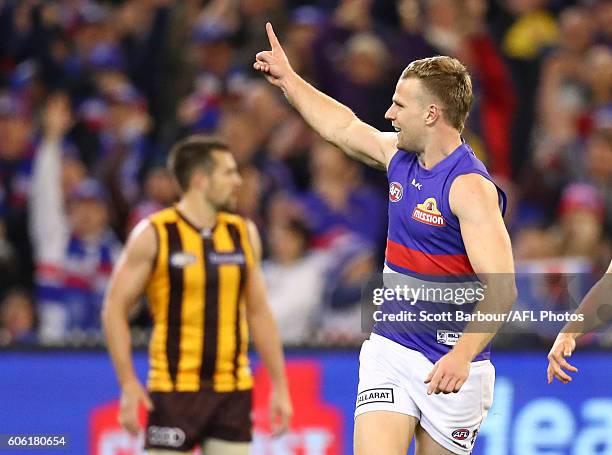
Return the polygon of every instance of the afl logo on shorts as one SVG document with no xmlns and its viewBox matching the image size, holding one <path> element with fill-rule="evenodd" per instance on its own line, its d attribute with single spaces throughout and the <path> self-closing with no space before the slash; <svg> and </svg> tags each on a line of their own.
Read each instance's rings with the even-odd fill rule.
<svg viewBox="0 0 612 455">
<path fill-rule="evenodd" d="M 465 440 L 469 437 L 470 433 L 469 429 L 462 428 L 464 429 L 458 429 L 453 431 L 451 435 L 454 439 L 459 440 Z"/>
<path fill-rule="evenodd" d="M 392 202 L 397 202 L 401 200 L 403 195 L 403 189 L 402 185 L 398 182 L 392 182 L 389 187 L 389 200 Z"/>
</svg>

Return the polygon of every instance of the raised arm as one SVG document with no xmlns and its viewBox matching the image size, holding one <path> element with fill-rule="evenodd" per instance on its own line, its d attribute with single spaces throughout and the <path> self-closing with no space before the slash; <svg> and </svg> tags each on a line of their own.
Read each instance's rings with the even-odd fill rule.
<svg viewBox="0 0 612 455">
<path fill-rule="evenodd" d="M 113 362 L 121 389 L 121 395 L 119 421 L 123 427 L 133 434 L 137 433 L 139 429 L 138 416 L 138 406 L 142 402 L 148 409 L 152 409 L 152 404 L 146 392 L 137 377 L 133 366 L 129 325 L 129 316 L 141 297 L 152 269 L 157 247 L 156 235 L 153 227 L 147 219 L 137 225 L 132 232 L 113 272 L 106 295 L 102 312 L 102 320 L 108 349 Z"/>
<path fill-rule="evenodd" d="M 301 78 L 292 68 L 274 32 L 271 23 L 266 23 L 266 29 L 271 47 L 270 51 L 259 52 L 256 56 L 255 69 L 264 73 L 266 78 L 271 84 L 281 88 L 288 100 L 298 111 L 309 125 L 325 139 L 338 147 L 353 158 L 375 168 L 385 169 L 396 150 L 396 133 L 384 133 L 361 121 L 349 108 L 321 92 Z"/>
<path fill-rule="evenodd" d="M 514 266 L 510 240 L 499 209 L 497 191 L 492 183 L 478 174 L 468 174 L 457 177 L 452 184 L 449 199 L 451 209 L 458 219 L 463 240 L 472 268 L 486 286 L 484 297 L 475 307 L 474 311 L 489 314 L 501 314 L 508 313 L 514 303 L 517 294 L 514 277 Z M 430 384 L 427 393 L 450 392 L 458 392 L 468 376 L 471 362 L 478 353 L 482 351 L 498 330 L 502 323 L 493 323 L 481 324 L 470 322 L 465 328 L 462 335 L 452 350 L 438 361 L 426 381 Z"/>
<path fill-rule="evenodd" d="M 30 234 L 33 242 L 35 257 L 37 265 L 50 265 L 57 266 L 62 264 L 69 237 L 69 227 L 64 205 L 64 197 L 62 193 L 61 177 L 62 169 L 62 141 L 72 122 L 72 118 L 67 97 L 63 95 L 52 95 L 49 99 L 43 113 L 43 137 L 36 154 L 34 165 L 29 208 L 30 222 Z"/>
<path fill-rule="evenodd" d="M 588 332 L 594 330 L 612 320 L 612 261 L 605 274 L 591 289 L 584 298 L 574 314 L 582 315 L 582 321 L 572 321 L 567 323 L 558 335 L 548 355 L 547 379 L 549 384 L 555 378 L 564 383 L 571 382 L 571 378 L 563 369 L 572 372 L 578 372 L 577 368 L 569 363 L 565 358 L 571 356 L 576 346 L 576 339 Z"/>
<path fill-rule="evenodd" d="M 248 322 L 254 344 L 271 378 L 272 388 L 271 404 L 270 408 L 272 429 L 275 434 L 281 433 L 288 429 L 289 423 L 292 413 L 292 408 L 287 380 L 285 372 L 283 351 L 277 327 L 267 302 L 264 277 L 261 268 L 261 241 L 256 227 L 252 222 L 248 222 L 249 237 L 254 251 L 254 263 L 246 284 L 247 310 Z"/>
</svg>

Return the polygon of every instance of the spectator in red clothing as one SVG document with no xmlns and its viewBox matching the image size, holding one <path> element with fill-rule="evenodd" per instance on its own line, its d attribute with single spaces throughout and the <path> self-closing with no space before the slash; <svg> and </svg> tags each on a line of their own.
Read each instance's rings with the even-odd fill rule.
<svg viewBox="0 0 612 455">
<path fill-rule="evenodd" d="M 457 55 L 467 66 L 476 82 L 476 96 L 477 100 L 470 116 L 476 121 L 469 121 L 469 127 L 477 132 L 484 142 L 488 156 L 487 164 L 491 172 L 501 177 L 511 178 L 510 143 L 511 126 L 515 108 L 515 94 L 510 75 L 499 50 L 488 31 L 485 19 L 487 11 L 487 2 L 483 0 L 467 0 L 464 5 L 463 13 L 465 17 L 459 22 L 465 24 L 464 30 L 464 45 L 458 49 Z"/>
<path fill-rule="evenodd" d="M 466 65 L 472 76 L 475 99 L 467 124 L 468 131 L 474 133 L 483 141 L 486 154 L 483 158 L 491 172 L 502 177 L 510 177 L 511 172 L 510 157 L 510 130 L 515 104 L 515 97 L 509 73 L 498 49 L 487 29 L 485 20 L 488 4 L 483 0 L 468 0 L 460 5 L 452 0 L 430 0 L 427 4 L 427 16 L 429 25 L 425 31 L 425 38 L 441 53 L 455 56 Z"/>
</svg>

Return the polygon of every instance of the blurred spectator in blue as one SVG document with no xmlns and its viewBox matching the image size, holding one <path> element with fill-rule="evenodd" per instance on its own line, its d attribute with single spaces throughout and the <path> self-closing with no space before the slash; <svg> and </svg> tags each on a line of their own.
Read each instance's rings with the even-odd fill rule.
<svg viewBox="0 0 612 455">
<path fill-rule="evenodd" d="M 0 93 L 0 222 L 3 226 L 4 237 L 12 247 L 14 253 L 10 256 L 15 260 L 16 275 L 20 284 L 27 286 L 31 285 L 33 265 L 31 261 L 31 247 L 27 227 L 27 208 L 32 168 L 32 161 L 35 150 L 34 132 L 30 113 L 23 100 L 9 93 Z"/>
<path fill-rule="evenodd" d="M 318 324 L 319 328 L 318 337 L 328 342 L 341 344 L 346 343 L 352 344 L 364 340 L 368 335 L 362 326 L 362 292 L 365 283 L 372 279 L 375 272 L 381 272 L 374 245 L 353 233 L 346 233 L 341 236 L 335 238 L 331 246 L 327 251 L 330 257 L 323 295 L 322 308 L 318 316 Z"/>
<path fill-rule="evenodd" d="M 612 125 L 609 127 L 596 130 L 592 133 L 587 143 L 586 150 L 586 155 L 584 163 L 585 174 L 586 180 L 590 181 L 599 191 L 603 195 L 606 215 L 606 224 L 608 228 L 612 227 Z"/>
<path fill-rule="evenodd" d="M 252 220 L 258 227 L 262 231 L 267 230 L 262 214 L 262 200 L 264 188 L 263 189 L 265 176 L 254 166 L 249 166 L 241 169 L 242 184 L 240 188 L 237 204 L 237 213 Z"/>
<path fill-rule="evenodd" d="M 249 183 L 257 183 L 261 203 L 265 204 L 270 196 L 277 191 L 294 191 L 294 183 L 291 171 L 286 164 L 283 157 L 269 153 L 266 142 L 283 131 L 282 125 L 287 118 L 294 117 L 283 103 L 279 103 L 278 99 L 268 90 L 256 84 L 248 95 L 242 100 L 240 110 L 226 110 L 220 126 L 220 132 L 230 147 L 239 167 L 243 170 L 254 167 L 262 177 L 256 182 L 252 179 Z"/>
<path fill-rule="evenodd" d="M 172 10 L 173 0 L 156 0 L 144 1 L 133 0 L 127 1 L 116 7 L 116 11 L 113 15 L 111 25 L 121 47 L 122 53 L 125 57 L 125 67 L 130 79 L 143 94 L 146 99 L 149 113 L 156 123 L 164 121 L 169 117 L 174 117 L 174 111 L 169 111 L 167 89 L 172 84 L 169 75 L 166 71 L 169 35 Z"/>
<path fill-rule="evenodd" d="M 556 255 L 564 257 L 584 257 L 590 259 L 595 264 L 605 263 L 611 254 L 610 247 L 610 239 L 605 237 L 604 228 L 605 207 L 602 196 L 596 188 L 586 183 L 575 183 L 569 185 L 563 190 L 558 210 L 560 218 L 558 224 L 552 228 L 553 240 L 556 247 Z"/>
<path fill-rule="evenodd" d="M 387 130 L 391 127 L 384 117 L 393 93 L 395 80 L 392 79 L 391 59 L 384 41 L 375 34 L 375 22 L 372 16 L 370 0 L 357 0 L 353 1 L 341 1 L 332 18 L 321 27 L 319 34 L 313 45 L 316 85 L 323 91 L 352 109 L 365 122 L 381 130 Z"/>
<path fill-rule="evenodd" d="M 248 123 L 255 126 L 250 134 L 253 147 L 257 146 L 257 153 L 251 154 L 250 163 L 256 166 L 262 173 L 262 196 L 264 205 L 272 193 L 278 191 L 295 191 L 295 175 L 301 171 L 292 166 L 293 162 L 300 154 L 305 154 L 310 144 L 311 131 L 289 106 L 285 99 L 281 98 L 268 84 L 251 83 L 250 88 L 242 100 L 240 117 Z M 246 138 L 236 139 L 235 129 L 231 126 L 232 121 L 226 117 L 236 115 L 228 111 L 223 124 L 223 131 L 229 143 L 237 143 L 238 150 L 243 150 Z M 235 153 L 239 163 L 246 165 L 250 161 L 244 159 L 244 152 Z M 249 128 L 246 124 L 241 128 Z"/>
<path fill-rule="evenodd" d="M 291 13 L 290 20 L 287 25 L 286 31 L 283 35 L 283 47 L 296 72 L 298 72 L 304 79 L 311 81 L 315 80 L 314 69 L 314 50 L 313 46 L 321 27 L 326 19 L 324 13 L 319 9 L 313 6 L 302 6 L 297 8 Z M 265 43 L 258 51 L 266 47 L 269 43 Z"/>
<path fill-rule="evenodd" d="M 24 277 L 20 275 L 20 271 L 18 267 L 19 262 L 16 253 L 16 251 L 7 235 L 5 222 L 3 217 L 0 217 L 0 289 L 3 290 L 9 289 L 19 283 Z"/>
<path fill-rule="evenodd" d="M 362 181 L 360 165 L 349 158 L 334 146 L 319 139 L 315 144 L 310 154 L 312 181 L 311 190 L 302 195 L 300 202 L 305 212 L 309 225 L 312 229 L 314 246 L 320 248 L 330 248 L 336 238 L 348 233 L 353 233 L 367 241 L 382 247 L 386 230 L 386 199 Z"/>
<path fill-rule="evenodd" d="M 169 171 L 164 166 L 156 166 L 149 170 L 145 179 L 143 187 L 143 196 L 137 204 L 131 209 L 127 227 L 126 234 L 130 232 L 135 225 L 141 220 L 162 209 L 170 206 L 178 200 L 178 193 L 176 185 Z"/>
<path fill-rule="evenodd" d="M 25 289 L 17 288 L 8 292 L 0 303 L 0 345 L 35 344 L 38 340 L 36 329 L 36 317 L 34 308 L 34 304 L 30 295 Z"/>
<path fill-rule="evenodd" d="M 559 43 L 544 60 L 542 66 L 542 73 L 539 85 L 538 120 L 541 131 L 538 137 L 539 148 L 546 149 L 549 154 L 554 154 L 561 148 L 573 145 L 586 135 L 586 120 L 592 105 L 591 101 L 590 78 L 591 69 L 587 62 L 587 57 L 594 38 L 594 21 L 587 9 L 583 7 L 573 7 L 563 11 L 559 19 L 560 35 Z"/>
<path fill-rule="evenodd" d="M 121 232 L 121 228 L 126 225 L 130 207 L 137 203 L 141 190 L 140 186 L 148 165 L 157 159 L 157 150 L 149 138 L 149 133 L 152 127 L 152 121 L 147 111 L 145 101 L 133 86 L 125 85 L 112 91 L 109 96 L 108 114 L 104 127 L 99 136 L 100 144 L 100 164 L 98 168 L 97 176 L 109 191 L 113 209 L 112 220 L 117 232 Z"/>
<path fill-rule="evenodd" d="M 393 74 L 392 79 L 398 79 L 402 72 L 408 64 L 414 60 L 433 56 L 438 53 L 423 36 L 426 26 L 426 19 L 422 13 L 418 0 L 400 0 L 395 3 L 397 10 L 399 25 L 398 29 L 393 28 L 385 31 L 382 35 L 385 39 L 389 49 L 393 55 L 393 59 L 390 63 Z"/>
<path fill-rule="evenodd" d="M 236 60 L 239 65 L 246 68 L 250 68 L 255 54 L 263 49 L 267 48 L 269 44 L 265 30 L 265 23 L 269 21 L 275 25 L 275 31 L 278 25 L 279 33 L 284 37 L 288 13 L 285 0 L 213 0 L 211 4 L 221 3 L 223 5 L 231 5 L 224 8 L 232 12 L 225 15 L 225 19 L 232 16 L 237 19 L 236 38 L 240 46 L 237 50 Z M 231 22 L 226 19 L 226 24 Z"/>
<path fill-rule="evenodd" d="M 267 286 L 268 300 L 281 334 L 284 343 L 293 344 L 312 343 L 321 309 L 322 295 L 329 255 L 319 252 L 309 252 L 310 233 L 306 223 L 296 218 L 290 218 L 287 222 L 273 223 L 269 228 L 269 258 L 262 264 Z"/>
<path fill-rule="evenodd" d="M 603 197 L 595 187 L 586 183 L 574 183 L 569 185 L 563 190 L 558 208 L 559 220 L 547 229 L 534 227 L 523 229 L 516 238 L 515 245 L 517 260 L 551 258 L 578 258 L 587 260 L 595 269 L 605 266 L 612 252 L 611 239 L 604 229 L 605 207 Z"/>
<path fill-rule="evenodd" d="M 58 94 L 50 97 L 43 115 L 43 138 L 37 151 L 34 166 L 30 207 L 30 233 L 33 241 L 36 263 L 36 283 L 40 322 L 40 335 L 43 342 L 63 341 L 71 330 L 100 330 L 99 316 L 105 288 L 121 246 L 109 227 L 106 192 L 94 179 L 84 179 L 67 195 L 63 195 L 62 174 L 62 140 L 73 122 L 68 101 L 65 95 Z"/>
<path fill-rule="evenodd" d="M 597 0 L 592 6 L 592 12 L 596 22 L 597 29 L 597 34 L 596 39 L 599 44 L 603 44 L 608 46 L 612 45 L 612 31 L 610 25 L 612 22 L 612 3 L 606 0 Z"/>
<path fill-rule="evenodd" d="M 357 33 L 347 41 L 343 51 L 343 55 L 337 73 L 337 83 L 332 92 L 337 99 L 352 108 L 363 121 L 376 127 L 381 130 L 390 130 L 389 121 L 385 119 L 385 113 L 389 106 L 393 93 L 395 81 L 390 77 L 390 65 L 391 57 L 384 42 L 374 33 Z"/>
<path fill-rule="evenodd" d="M 606 171 L 607 161 L 600 159 L 606 155 L 606 130 L 612 130 L 612 94 L 610 90 L 612 83 L 612 50 L 600 46 L 591 46 L 580 58 L 550 59 L 542 78 L 539 102 L 540 124 L 539 133 L 536 137 L 534 153 L 535 168 L 530 179 L 524 182 L 525 196 L 538 204 L 545 212 L 547 207 L 554 207 L 561 189 L 570 182 L 580 180 L 593 182 L 601 191 L 605 198 L 609 201 L 609 186 L 610 174 Z M 586 20 L 583 11 L 573 20 Z M 575 10 L 569 10 L 570 15 L 579 13 Z"/>
<path fill-rule="evenodd" d="M 178 115 L 183 127 L 190 132 L 200 132 L 209 133 L 214 131 L 218 128 L 222 114 L 222 110 L 226 104 L 236 104 L 244 93 L 247 87 L 248 76 L 244 69 L 234 65 L 235 51 L 232 41 L 232 31 L 224 24 L 200 20 L 193 30 L 193 39 L 195 43 L 194 55 L 198 69 L 198 73 L 194 82 L 193 92 L 179 104 Z"/>
</svg>

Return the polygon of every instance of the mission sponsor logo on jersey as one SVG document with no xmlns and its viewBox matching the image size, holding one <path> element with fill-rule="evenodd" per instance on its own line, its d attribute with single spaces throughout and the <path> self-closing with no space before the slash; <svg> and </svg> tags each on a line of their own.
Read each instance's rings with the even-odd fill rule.
<svg viewBox="0 0 612 455">
<path fill-rule="evenodd" d="M 435 198 L 431 197 L 426 199 L 423 203 L 417 205 L 414 210 L 412 214 L 412 218 L 420 222 L 434 226 L 439 227 L 444 227 L 446 224 L 445 220 L 440 212 L 437 207 L 437 203 Z"/>
<path fill-rule="evenodd" d="M 375 388 L 362 391 L 357 396 L 356 407 L 366 404 L 371 403 L 394 403 L 393 389 L 389 388 Z"/>
<path fill-rule="evenodd" d="M 403 188 L 400 182 L 391 182 L 389 188 L 389 200 L 392 202 L 397 202 L 401 200 L 403 195 Z"/>
</svg>

